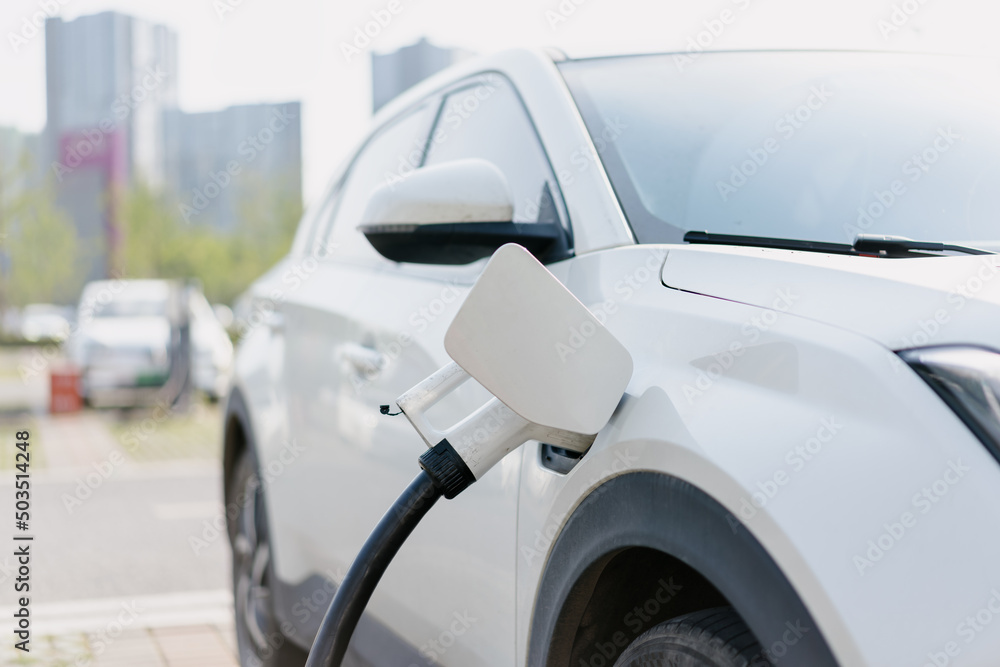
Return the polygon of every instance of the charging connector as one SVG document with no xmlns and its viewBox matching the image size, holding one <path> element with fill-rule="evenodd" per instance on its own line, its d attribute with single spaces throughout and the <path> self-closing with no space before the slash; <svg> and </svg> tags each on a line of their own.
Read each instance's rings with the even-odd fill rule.
<svg viewBox="0 0 1000 667">
<path fill-rule="evenodd" d="M 453 498 L 482 477 L 506 455 L 531 439 L 580 454 L 587 451 L 618 405 L 632 372 L 632 359 L 622 344 L 543 266 L 523 248 L 509 243 L 496 251 L 452 323 L 444 340 L 452 361 L 398 398 L 396 403 L 429 447 L 418 460 L 422 470 L 380 521 L 357 556 L 328 609 L 311 650 L 306 667 L 340 667 L 355 628 L 377 584 L 400 546 L 439 497 Z M 427 411 L 471 378 L 470 373 L 494 396 L 468 416 L 444 431 L 433 426 L 427 418 Z M 590 331 L 587 345 L 566 356 L 559 354 L 565 335 L 576 328 Z M 389 406 L 381 406 L 382 414 L 389 414 Z"/>
</svg>

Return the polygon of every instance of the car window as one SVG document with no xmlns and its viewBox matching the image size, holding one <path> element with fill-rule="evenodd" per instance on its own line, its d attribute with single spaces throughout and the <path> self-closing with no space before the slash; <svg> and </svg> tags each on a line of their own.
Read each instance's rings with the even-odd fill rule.
<svg viewBox="0 0 1000 667">
<path fill-rule="evenodd" d="M 306 240 L 303 246 L 303 252 L 318 258 L 326 257 L 327 251 L 325 244 L 331 240 L 332 223 L 344 189 L 344 176 L 334 186 L 324 200 L 320 209 L 310 221 L 301 224 L 308 224 L 312 227 L 308 230 Z"/>
<path fill-rule="evenodd" d="M 348 259 L 388 262 L 379 255 L 360 232 L 356 229 L 371 194 L 378 187 L 402 178 L 418 167 L 423 160 L 429 132 L 438 108 L 438 103 L 427 102 L 413 111 L 378 130 L 357 155 L 340 190 L 333 195 L 335 205 L 331 206 L 332 226 L 324 225 L 331 230 L 322 245 L 330 250 L 329 256 L 339 260 Z M 318 227 L 324 228 L 322 221 Z"/>
<path fill-rule="evenodd" d="M 560 68 L 576 100 L 622 207 L 641 243 L 677 243 L 688 230 L 851 244 L 863 233 L 990 247 L 1000 241 L 1000 139 L 995 116 L 1000 93 L 994 60 L 907 54 L 770 52 L 739 55 L 707 54 L 698 61 L 697 76 L 682 72 L 670 55 L 636 56 L 559 63 Z"/>
<path fill-rule="evenodd" d="M 511 84 L 499 74 L 489 73 L 475 78 L 469 85 L 447 95 L 429 142 L 425 165 L 429 166 L 460 159 L 479 158 L 492 162 L 505 174 L 514 198 L 514 222 L 566 222 L 566 216 L 554 175 L 528 114 Z"/>
</svg>

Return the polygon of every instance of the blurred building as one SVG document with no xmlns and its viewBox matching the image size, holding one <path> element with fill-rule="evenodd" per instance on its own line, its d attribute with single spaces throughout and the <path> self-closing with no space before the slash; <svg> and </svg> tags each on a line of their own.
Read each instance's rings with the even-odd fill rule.
<svg viewBox="0 0 1000 667">
<path fill-rule="evenodd" d="M 391 53 L 383 54 L 372 53 L 372 73 L 373 113 L 401 93 L 435 73 L 472 55 L 470 51 L 437 47 L 423 38 L 416 43 Z"/>
<path fill-rule="evenodd" d="M 280 104 L 258 104 L 234 106 L 220 111 L 197 113 L 167 112 L 165 125 L 167 152 L 166 173 L 180 200 L 181 214 L 190 224 L 210 224 L 225 231 L 235 227 L 243 206 L 253 201 L 253 194 L 264 186 L 298 198 L 301 202 L 301 106 L 298 101 Z"/>
<path fill-rule="evenodd" d="M 85 246 L 96 249 L 86 280 L 110 276 L 122 235 L 117 194 L 138 180 L 177 195 L 186 221 L 226 229 L 235 227 L 245 187 L 236 187 L 238 183 L 267 182 L 301 200 L 301 151 L 300 112 L 299 103 L 246 105 L 213 112 L 188 114 L 177 109 L 178 35 L 168 28 L 115 12 L 105 12 L 68 21 L 53 17 L 46 22 L 47 122 L 40 159 L 55 180 L 58 204 L 69 213 Z"/>
<path fill-rule="evenodd" d="M 46 71 L 47 115 L 44 160 L 56 182 L 57 202 L 72 216 L 80 240 L 95 251 L 86 279 L 106 278 L 121 236 L 114 192 L 128 186 L 137 175 L 155 186 L 164 186 L 165 148 L 163 137 L 164 110 L 176 107 L 177 35 L 167 28 L 111 11 L 67 21 L 57 17 L 46 20 Z"/>
</svg>

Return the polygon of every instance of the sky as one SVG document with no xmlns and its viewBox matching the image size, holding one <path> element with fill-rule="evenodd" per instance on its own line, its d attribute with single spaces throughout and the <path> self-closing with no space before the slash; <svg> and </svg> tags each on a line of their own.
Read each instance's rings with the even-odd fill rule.
<svg viewBox="0 0 1000 667">
<path fill-rule="evenodd" d="M 171 27 L 179 36 L 179 71 L 177 75 L 180 107 L 189 112 L 220 109 L 233 104 L 300 100 L 303 104 L 303 173 L 306 204 L 318 197 L 333 171 L 367 130 L 371 115 L 370 52 L 386 53 L 425 37 L 437 45 L 485 53 L 520 47 L 555 47 L 575 56 L 684 50 L 698 37 L 709 49 L 820 48 L 916 51 L 1000 56 L 1000 40 L 996 39 L 1000 3 L 983 0 L 692 0 L 499 0 L 365 0 L 347 3 L 312 0 L 174 0 L 154 3 L 149 0 L 4 0 L 0 15 L 0 125 L 37 133 L 45 123 L 44 31 L 31 35 L 31 18 L 40 12 L 59 13 L 66 20 L 111 9 Z M 391 2 L 398 11 L 358 54 L 346 56 L 344 44 L 354 46 L 355 32 L 376 15 L 384 16 Z M 728 25 L 717 20 L 727 11 Z"/>
</svg>

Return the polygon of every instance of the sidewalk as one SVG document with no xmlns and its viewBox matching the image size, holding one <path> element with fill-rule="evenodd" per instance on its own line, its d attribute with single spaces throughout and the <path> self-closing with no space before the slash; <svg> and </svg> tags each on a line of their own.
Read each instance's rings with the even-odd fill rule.
<svg viewBox="0 0 1000 667">
<path fill-rule="evenodd" d="M 124 631 L 112 642 L 106 643 L 96 637 L 79 634 L 48 636 L 32 642 L 32 651 L 27 655 L 6 645 L 0 651 L 0 664 L 13 666 L 36 667 L 237 667 L 235 638 L 231 627 L 201 625 L 197 626 L 143 629 Z"/>
<path fill-rule="evenodd" d="M 165 594 L 140 597 L 74 601 L 35 606 L 32 610 L 33 635 L 30 654 L 19 651 L 6 642 L 0 649 L 0 664 L 54 667 L 140 667 L 233 667 L 237 666 L 231 593 L 225 590 Z M 11 618 L 14 608 L 0 609 L 0 616 Z"/>
</svg>

